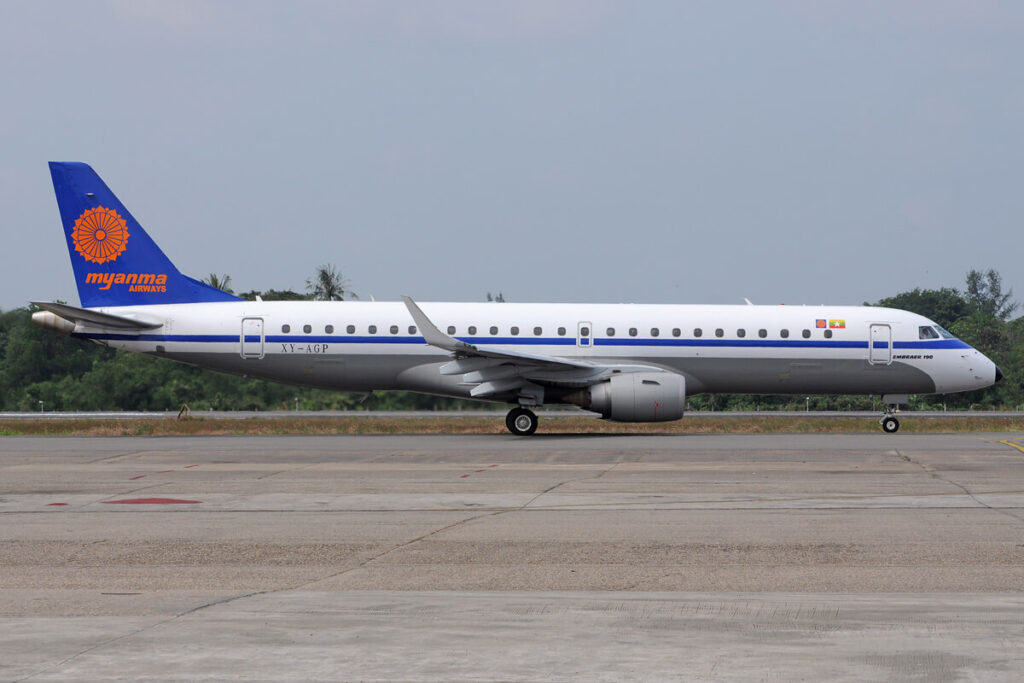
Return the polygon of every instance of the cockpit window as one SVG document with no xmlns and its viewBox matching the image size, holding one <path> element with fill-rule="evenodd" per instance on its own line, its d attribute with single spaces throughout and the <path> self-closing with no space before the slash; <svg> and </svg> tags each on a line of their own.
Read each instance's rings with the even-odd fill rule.
<svg viewBox="0 0 1024 683">
<path fill-rule="evenodd" d="M 937 325 L 936 324 L 935 328 L 942 337 L 946 339 L 956 339 L 955 335 L 954 335 L 942 327 Z"/>
<path fill-rule="evenodd" d="M 919 339 L 939 339 L 939 333 L 935 329 L 930 326 L 919 326 Z"/>
</svg>

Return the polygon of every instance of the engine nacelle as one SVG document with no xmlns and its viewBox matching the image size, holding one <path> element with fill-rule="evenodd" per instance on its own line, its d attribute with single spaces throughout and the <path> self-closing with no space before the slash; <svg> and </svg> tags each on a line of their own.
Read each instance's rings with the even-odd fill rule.
<svg viewBox="0 0 1024 683">
<path fill-rule="evenodd" d="M 609 381 L 599 383 L 565 398 L 564 400 L 595 412 L 612 421 L 639 422 L 672 421 L 683 417 L 685 406 L 685 380 L 683 376 L 667 372 L 639 372 L 613 375 Z"/>
</svg>

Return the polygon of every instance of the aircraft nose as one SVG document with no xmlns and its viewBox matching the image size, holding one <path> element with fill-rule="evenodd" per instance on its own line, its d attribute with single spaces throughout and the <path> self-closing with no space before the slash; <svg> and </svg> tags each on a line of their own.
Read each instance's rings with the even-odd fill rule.
<svg viewBox="0 0 1024 683">
<path fill-rule="evenodd" d="M 1003 378 L 1004 377 L 1003 373 L 1000 368 L 997 365 L 995 368 L 995 381 L 996 383 L 1000 382 Z"/>
</svg>

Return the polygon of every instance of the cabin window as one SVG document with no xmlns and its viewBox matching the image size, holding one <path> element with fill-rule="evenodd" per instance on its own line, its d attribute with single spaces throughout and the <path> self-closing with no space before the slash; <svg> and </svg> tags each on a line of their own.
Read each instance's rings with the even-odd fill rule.
<svg viewBox="0 0 1024 683">
<path fill-rule="evenodd" d="M 540 336 L 542 333 L 542 328 L 538 326 L 533 328 L 533 332 L 535 336 Z"/>
<path fill-rule="evenodd" d="M 758 334 L 759 338 L 766 338 L 767 336 L 767 330 L 765 329 L 759 329 Z"/>
<path fill-rule="evenodd" d="M 327 325 L 326 325 L 324 329 L 326 334 L 333 334 L 334 330 L 334 326 L 329 324 Z"/>
<path fill-rule="evenodd" d="M 498 328 L 495 326 L 491 326 L 489 330 L 489 333 L 493 336 L 498 334 Z"/>
<path fill-rule="evenodd" d="M 346 332 L 349 334 L 353 334 L 357 331 L 354 325 L 348 325 L 346 328 Z"/>
<path fill-rule="evenodd" d="M 632 337 L 636 337 L 638 332 L 636 328 L 629 328 L 629 335 Z"/>
<path fill-rule="evenodd" d="M 510 333 L 513 337 L 518 335 L 520 331 L 518 326 L 512 326 L 510 329 Z"/>
<path fill-rule="evenodd" d="M 715 336 L 719 338 L 723 337 L 724 335 L 724 330 L 721 328 L 717 328 L 715 331 Z"/>
<path fill-rule="evenodd" d="M 478 327 L 470 325 L 467 330 L 469 335 L 476 335 L 477 333 L 477 328 Z"/>
<path fill-rule="evenodd" d="M 372 335 L 377 333 L 377 326 L 375 325 L 369 325 L 368 328 L 368 333 Z"/>
<path fill-rule="evenodd" d="M 738 329 L 736 333 L 738 338 L 744 338 L 746 333 L 744 329 Z"/>
<path fill-rule="evenodd" d="M 659 329 L 657 328 L 652 328 L 650 332 L 652 337 L 658 337 L 660 333 Z"/>
<path fill-rule="evenodd" d="M 811 334 L 810 330 L 805 328 L 802 332 L 803 339 L 804 338 L 810 338 Z"/>
<path fill-rule="evenodd" d="M 447 334 L 450 335 L 454 335 L 456 332 L 456 327 L 454 326 L 448 326 L 447 329 Z"/>
<path fill-rule="evenodd" d="M 833 333 L 831 329 L 827 329 L 825 330 L 824 331 L 824 337 L 828 339 L 833 337 Z"/>
<path fill-rule="evenodd" d="M 936 330 L 929 326 L 919 326 L 919 339 L 938 339 L 939 335 Z"/>
<path fill-rule="evenodd" d="M 417 333 L 417 329 L 416 326 L 412 325 L 408 327 L 408 334 L 413 335 Z"/>
<path fill-rule="evenodd" d="M 615 335 L 615 328 L 611 327 L 608 327 L 606 331 L 608 337 L 614 337 Z"/>
<path fill-rule="evenodd" d="M 566 332 L 566 328 L 564 327 L 558 327 L 557 330 L 557 334 L 560 336 L 565 336 Z"/>
<path fill-rule="evenodd" d="M 303 332 L 308 334 L 312 332 L 312 326 L 309 324 L 305 324 L 303 327 Z"/>
<path fill-rule="evenodd" d="M 286 324 L 283 324 L 281 328 L 282 333 L 289 333 L 290 331 L 290 325 Z"/>
<path fill-rule="evenodd" d="M 393 325 L 391 326 L 390 327 L 390 333 L 394 335 L 399 333 L 399 328 L 397 325 Z"/>
<path fill-rule="evenodd" d="M 783 338 L 787 338 L 789 337 L 789 333 L 788 329 L 784 329 L 780 330 L 780 336 Z"/>
<path fill-rule="evenodd" d="M 672 336 L 675 337 L 679 337 L 681 336 L 681 332 L 680 328 L 673 328 L 672 332 Z"/>
<path fill-rule="evenodd" d="M 694 337 L 698 337 L 698 338 L 702 336 L 702 329 L 700 328 L 695 328 L 693 332 Z"/>
<path fill-rule="evenodd" d="M 579 336 L 585 338 L 590 336 L 590 328 L 586 326 L 579 327 Z"/>
</svg>

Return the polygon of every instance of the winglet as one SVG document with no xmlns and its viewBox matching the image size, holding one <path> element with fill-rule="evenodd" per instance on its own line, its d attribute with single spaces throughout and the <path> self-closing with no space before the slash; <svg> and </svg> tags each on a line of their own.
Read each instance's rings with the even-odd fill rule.
<svg viewBox="0 0 1024 683">
<path fill-rule="evenodd" d="M 423 312 L 410 296 L 402 296 L 403 301 L 417 326 L 423 335 L 427 344 L 450 351 L 456 352 L 473 353 L 478 352 L 476 347 L 453 338 L 441 331 Z"/>
</svg>

